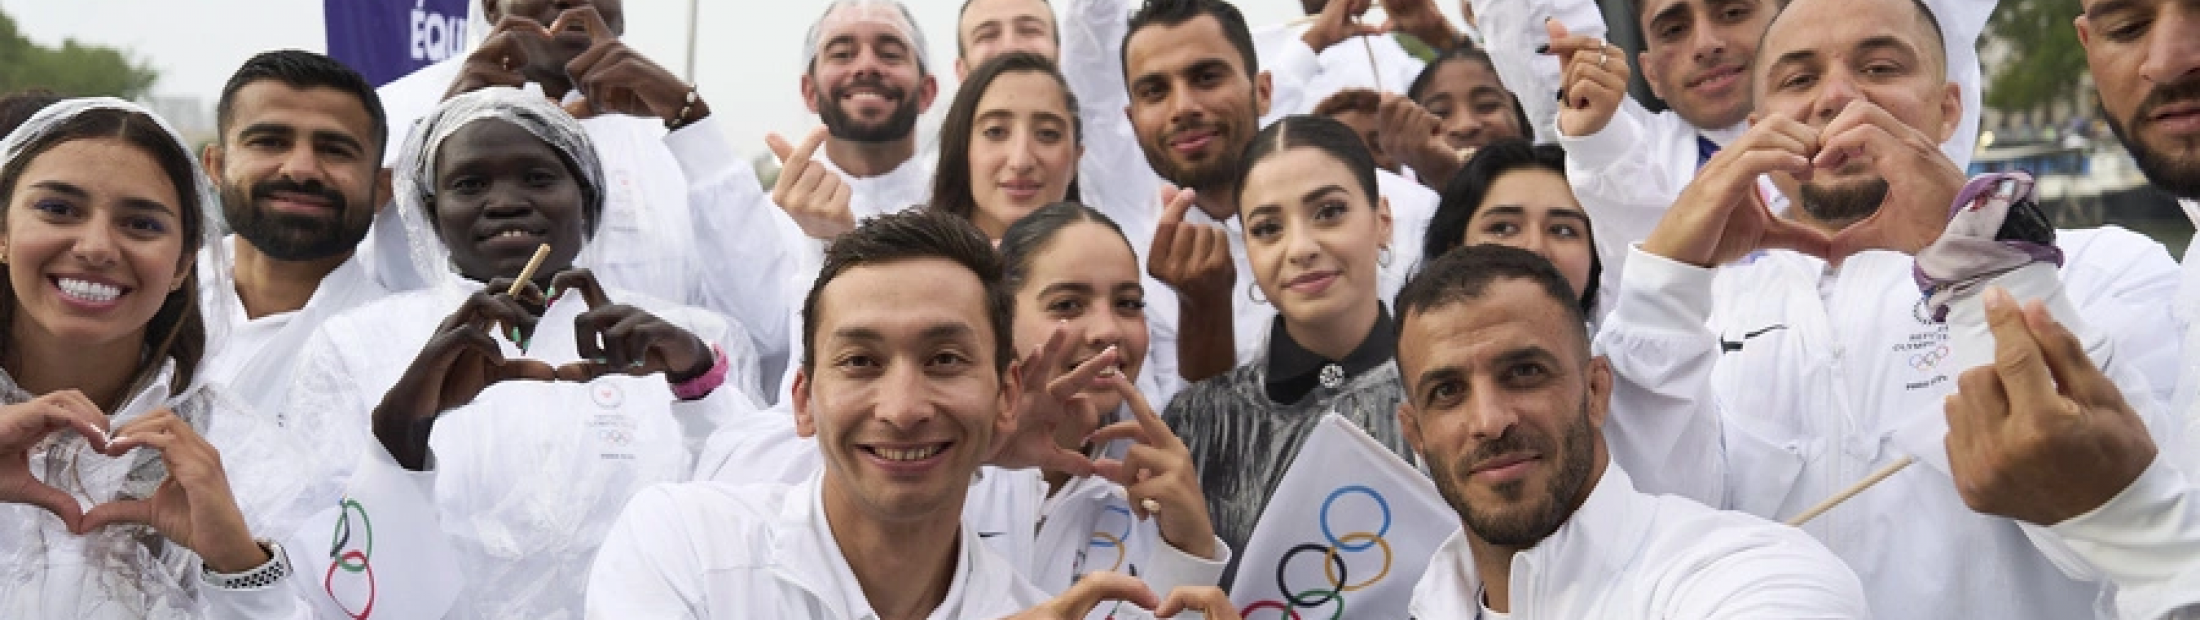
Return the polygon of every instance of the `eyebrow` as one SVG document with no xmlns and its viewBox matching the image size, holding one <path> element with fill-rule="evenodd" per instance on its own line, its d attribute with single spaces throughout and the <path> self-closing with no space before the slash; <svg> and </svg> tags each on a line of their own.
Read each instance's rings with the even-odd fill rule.
<svg viewBox="0 0 2200 620">
<path fill-rule="evenodd" d="M 921 340 L 940 340 L 951 339 L 975 333 L 969 325 L 962 323 L 937 323 L 923 329 L 918 335 Z M 886 336 L 874 328 L 858 326 L 835 329 L 832 333 L 836 339 L 876 342 L 886 340 Z"/>
<path fill-rule="evenodd" d="M 1057 293 L 1075 293 L 1089 295 L 1095 291 L 1093 286 L 1081 282 L 1057 282 L 1043 287 L 1039 292 L 1040 297 Z"/>
<path fill-rule="evenodd" d="M 127 210 L 152 212 L 173 217 L 177 216 L 176 210 L 167 204 L 153 200 L 135 197 L 125 197 L 118 200 L 119 206 Z M 31 187 L 66 195 L 79 200 L 89 201 L 92 197 L 89 192 L 75 185 L 63 181 L 47 180 L 32 184 Z"/>
<path fill-rule="evenodd" d="M 1478 212 L 1500 215 L 1517 215 L 1524 216 L 1526 212 L 1525 206 L 1518 204 L 1497 204 L 1485 208 Z M 1547 216 L 1555 218 L 1566 218 L 1586 221 L 1588 218 L 1584 211 L 1568 208 L 1560 207 L 1549 209 Z"/>
<path fill-rule="evenodd" d="M 1689 14 L 1690 8 L 1687 2 L 1676 2 L 1660 10 L 1650 17 L 1648 23 L 1655 24 L 1663 20 L 1685 17 Z"/>
<path fill-rule="evenodd" d="M 1014 118 L 1017 112 L 1007 109 L 991 109 L 976 115 L 975 120 L 982 121 L 1003 118 Z M 1030 114 L 1039 120 L 1060 123 L 1067 123 L 1068 119 L 1064 116 L 1051 110 L 1036 110 Z"/>
<path fill-rule="evenodd" d="M 1501 366 L 1513 363 L 1528 361 L 1546 360 L 1555 362 L 1557 358 L 1552 352 L 1537 345 L 1528 345 L 1500 353 L 1491 359 L 1492 366 Z"/>
<path fill-rule="evenodd" d="M 1881 35 L 1867 38 L 1857 44 L 1856 49 L 1863 52 L 1878 51 L 1892 51 L 1911 56 L 1916 56 L 1916 50 L 1907 43 L 1892 35 Z"/>
<path fill-rule="evenodd" d="M 1317 188 L 1306 193 L 1300 198 L 1299 203 L 1304 204 L 1311 203 L 1328 194 L 1347 191 L 1342 185 L 1331 184 Z M 1282 205 L 1272 203 L 1259 205 L 1250 210 L 1246 215 L 1250 217 L 1282 210 Z"/>
<path fill-rule="evenodd" d="M 2138 4 L 2132 0 L 2104 0 L 2095 4 L 2090 8 L 2086 8 L 2081 3 L 2080 16 L 2090 16 L 2117 12 L 2132 9 Z"/>
<path fill-rule="evenodd" d="M 292 126 L 283 123 L 251 123 L 238 132 L 241 137 L 265 135 L 292 136 L 298 131 Z M 363 145 L 357 138 L 342 132 L 326 130 L 316 130 L 308 134 L 309 139 L 319 142 L 331 142 L 354 149 L 364 150 Z"/>
</svg>

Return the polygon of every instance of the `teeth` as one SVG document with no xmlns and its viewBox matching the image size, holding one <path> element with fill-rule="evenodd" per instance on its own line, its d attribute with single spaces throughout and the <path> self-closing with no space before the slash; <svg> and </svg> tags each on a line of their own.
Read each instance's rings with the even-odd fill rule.
<svg viewBox="0 0 2200 620">
<path fill-rule="evenodd" d="M 62 278 L 58 280 L 59 286 L 68 296 L 87 301 L 102 303 L 115 300 L 122 293 L 119 287 L 74 279 Z"/>
<path fill-rule="evenodd" d="M 1118 376 L 1122 374 L 1122 368 L 1120 364 L 1115 364 L 1103 369 L 1099 374 L 1100 377 L 1106 377 L 1110 378 Z"/>
<path fill-rule="evenodd" d="M 495 235 L 498 237 L 520 237 L 527 236 L 526 232 L 518 230 L 508 230 Z"/>
<path fill-rule="evenodd" d="M 895 449 L 889 448 L 874 448 L 874 452 L 887 460 L 900 461 L 914 461 L 926 459 L 939 453 L 944 447 L 939 445 L 920 448 Z"/>
</svg>

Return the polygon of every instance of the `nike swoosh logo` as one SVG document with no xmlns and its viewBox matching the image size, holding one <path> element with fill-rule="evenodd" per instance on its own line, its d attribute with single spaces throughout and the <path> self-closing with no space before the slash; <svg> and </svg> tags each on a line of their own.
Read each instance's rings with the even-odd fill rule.
<svg viewBox="0 0 2200 620">
<path fill-rule="evenodd" d="M 977 533 L 981 539 L 986 538 L 991 538 L 1001 536 L 1006 534 L 1006 532 L 984 532 L 982 531 Z"/>
<path fill-rule="evenodd" d="M 1741 340 L 1730 341 L 1723 338 L 1719 339 L 1722 353 L 1729 353 L 1741 351 L 1746 341 L 1773 331 L 1789 329 L 1785 324 L 1776 324 L 1760 329 L 1745 333 Z"/>
</svg>

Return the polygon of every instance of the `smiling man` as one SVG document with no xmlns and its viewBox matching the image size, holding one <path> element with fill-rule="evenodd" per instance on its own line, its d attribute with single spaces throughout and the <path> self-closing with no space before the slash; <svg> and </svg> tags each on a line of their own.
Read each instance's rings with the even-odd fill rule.
<svg viewBox="0 0 2200 620">
<path fill-rule="evenodd" d="M 1644 495 L 1609 457 L 1603 432 L 1613 379 L 1603 358 L 1591 356 L 1586 319 L 1563 276 L 1542 257 L 1511 247 L 1484 245 L 1459 248 L 1434 261 L 1399 294 L 1398 364 L 1408 392 L 1397 413 L 1409 441 L 1423 457 L 1441 494 L 1465 526 L 1439 549 L 1415 590 L 1412 612 L 1418 618 L 1859 618 L 1869 616 L 1856 575 L 1809 535 L 1741 513 L 1712 510 L 1682 497 Z"/>
<path fill-rule="evenodd" d="M 1951 490 L 1940 410 L 1966 366 L 1951 358 L 1967 333 L 1949 301 L 1980 289 L 1982 280 L 2023 270 L 2058 275 L 2068 311 L 2057 318 L 2098 317 L 2099 330 L 2082 330 L 2087 352 L 2128 382 L 2135 397 L 2159 398 L 2139 388 L 2174 375 L 2175 344 L 2162 334 L 2177 285 L 2176 268 L 2159 245 L 2123 229 L 2055 230 L 2028 191 L 2030 178 L 1990 174 L 1970 181 L 1941 148 L 1961 129 L 1961 88 L 1946 77 L 1940 22 L 1917 0 L 1795 0 L 1773 19 L 1751 64 L 1755 117 L 1749 129 L 1711 157 L 1646 239 L 1630 249 L 1630 271 L 1598 339 L 1617 376 L 1613 437 L 1615 459 L 1638 473 L 1643 486 L 1770 518 L 1788 518 L 1906 456 L 1920 461 L 1801 526 L 1826 544 L 1861 576 L 1877 617 L 2069 618 L 2090 616 L 2101 587 L 2064 571 L 2060 545 L 2034 527 L 1974 513 Z M 1796 205 L 1782 215 L 1767 207 L 1764 195 L 1777 191 Z M 1981 201 L 2002 197 L 2004 214 L 1980 222 Z"/>
<path fill-rule="evenodd" d="M 243 316 L 208 316 L 209 321 L 229 321 L 231 340 L 208 361 L 208 376 L 238 390 L 263 412 L 279 413 L 295 366 L 290 358 L 326 318 L 391 293 L 353 257 L 377 211 L 390 196 L 390 173 L 379 166 L 389 134 L 379 99 L 361 76 L 331 58 L 308 52 L 288 50 L 263 53 L 247 61 L 231 78 L 217 107 L 221 140 L 204 148 L 204 171 L 218 187 L 227 224 L 233 232 L 224 252 L 209 250 L 200 262 L 207 308 L 242 308 Z M 217 296 L 234 296 L 235 303 L 215 303 Z"/>
</svg>

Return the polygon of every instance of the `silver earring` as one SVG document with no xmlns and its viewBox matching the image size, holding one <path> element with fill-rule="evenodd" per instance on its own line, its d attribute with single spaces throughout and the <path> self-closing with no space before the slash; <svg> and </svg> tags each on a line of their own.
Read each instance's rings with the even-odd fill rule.
<svg viewBox="0 0 2200 620">
<path fill-rule="evenodd" d="M 1378 258 L 1378 262 L 1381 267 L 1387 268 L 1391 266 L 1392 262 L 1392 253 L 1390 247 L 1386 245 L 1379 248 Z"/>
<path fill-rule="evenodd" d="M 1248 299 L 1255 304 L 1264 305 L 1268 304 L 1269 300 L 1265 298 L 1257 284 L 1248 287 Z"/>
</svg>

